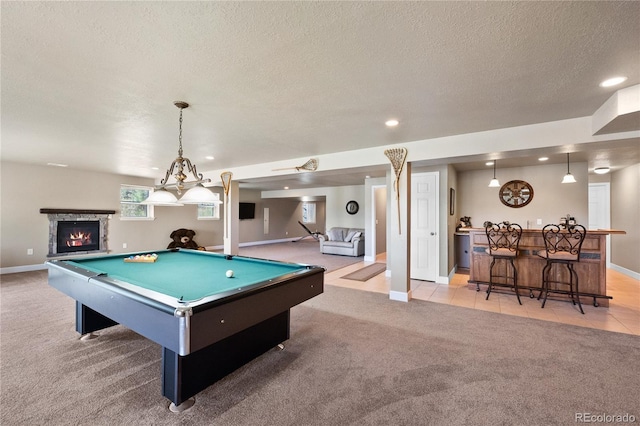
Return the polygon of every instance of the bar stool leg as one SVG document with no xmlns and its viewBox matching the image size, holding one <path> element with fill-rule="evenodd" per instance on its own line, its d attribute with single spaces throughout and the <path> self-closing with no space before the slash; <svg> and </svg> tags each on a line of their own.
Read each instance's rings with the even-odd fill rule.
<svg viewBox="0 0 640 426">
<path fill-rule="evenodd" d="M 544 292 L 544 299 L 541 308 L 544 308 L 547 298 L 549 290 L 549 275 L 552 264 L 548 260 L 542 272 L 543 278 L 542 288 L 538 297 L 538 301 Z"/>
<path fill-rule="evenodd" d="M 581 304 L 580 297 L 578 280 L 578 276 L 573 267 L 573 263 L 568 263 L 568 267 L 570 272 L 571 290 L 571 294 L 572 300 L 574 300 L 574 306 L 575 304 L 575 300 L 573 298 L 573 280 L 575 276 L 576 290 L 575 292 L 578 303 L 579 308 L 581 313 L 584 315 L 584 312 Z"/>
<path fill-rule="evenodd" d="M 517 282 L 517 270 L 515 266 L 513 258 L 512 258 L 510 259 L 509 259 L 513 272 L 513 281 L 517 299 L 520 305 L 522 305 L 519 294 L 519 290 Z"/>
<path fill-rule="evenodd" d="M 490 277 L 488 287 L 486 292 L 487 294 L 485 300 L 488 300 L 489 297 L 492 289 L 493 281 L 493 269 L 496 261 L 496 257 L 492 257 L 492 261 L 490 265 Z"/>
</svg>

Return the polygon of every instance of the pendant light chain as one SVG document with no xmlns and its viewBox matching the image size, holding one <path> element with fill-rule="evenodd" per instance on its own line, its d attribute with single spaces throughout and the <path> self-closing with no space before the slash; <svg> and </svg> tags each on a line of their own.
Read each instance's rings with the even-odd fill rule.
<svg viewBox="0 0 640 426">
<path fill-rule="evenodd" d="M 182 131 L 183 113 L 183 109 L 181 106 L 180 110 L 179 123 L 179 145 L 178 156 L 182 158 L 183 153 L 182 142 Z"/>
</svg>

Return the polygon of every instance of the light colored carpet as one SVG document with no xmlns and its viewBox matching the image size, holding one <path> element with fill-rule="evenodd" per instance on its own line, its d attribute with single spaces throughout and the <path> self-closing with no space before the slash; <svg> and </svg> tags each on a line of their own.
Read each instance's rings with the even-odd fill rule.
<svg viewBox="0 0 640 426">
<path fill-rule="evenodd" d="M 4 426 L 41 425 L 225 425 L 239 426 L 284 425 L 439 425 L 574 425 L 576 413 L 623 415 L 628 413 L 640 420 L 640 339 L 635 336 L 414 300 L 408 303 L 390 301 L 387 295 L 326 285 L 325 293 L 291 309 L 291 336 L 284 351 L 271 350 L 198 394 L 193 408 L 178 415 L 168 410 L 169 401 L 161 396 L 160 346 L 119 325 L 100 332 L 97 339 L 80 342 L 74 328 L 74 301 L 48 285 L 44 270 L 0 276 L 0 423 Z"/>
<path fill-rule="evenodd" d="M 341 278 L 346 279 L 364 282 L 373 277 L 385 271 L 386 269 L 386 263 L 374 263 L 351 273 L 341 277 Z"/>
</svg>

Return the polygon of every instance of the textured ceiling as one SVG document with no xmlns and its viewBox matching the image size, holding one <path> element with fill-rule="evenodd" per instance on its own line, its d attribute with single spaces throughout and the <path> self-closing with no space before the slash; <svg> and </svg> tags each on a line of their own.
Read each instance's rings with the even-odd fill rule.
<svg viewBox="0 0 640 426">
<path fill-rule="evenodd" d="M 601 89 L 597 84 L 614 73 L 628 76 L 625 87 L 640 83 L 640 2 L 556 2 L 2 2 L 2 57 L 2 159 L 39 164 L 62 163 L 70 167 L 149 177 L 161 177 L 177 152 L 178 111 L 172 101 L 183 100 L 192 104 L 184 113 L 184 151 L 201 171 L 234 167 L 323 154 L 592 115 L 617 89 Z M 389 131 L 382 123 L 390 117 L 400 119 L 400 127 Z"/>
</svg>

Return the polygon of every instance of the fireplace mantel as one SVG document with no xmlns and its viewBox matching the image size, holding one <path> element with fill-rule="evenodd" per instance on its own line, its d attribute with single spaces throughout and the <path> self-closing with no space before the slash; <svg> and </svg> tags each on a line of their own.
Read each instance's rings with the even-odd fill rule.
<svg viewBox="0 0 640 426">
<path fill-rule="evenodd" d="M 49 221 L 49 252 L 47 257 L 54 257 L 63 256 L 84 254 L 103 253 L 108 252 L 107 240 L 108 236 L 108 220 L 111 214 L 115 214 L 115 210 L 100 210 L 78 209 L 62 209 L 40 208 L 40 214 L 47 214 Z M 65 252 L 63 253 L 58 251 L 58 224 L 61 222 L 72 222 L 75 221 L 92 221 L 99 222 L 99 248 L 96 250 Z"/>
<path fill-rule="evenodd" d="M 98 210 L 76 209 L 59 209 L 45 208 L 41 208 L 40 211 L 41 214 L 108 214 L 115 214 L 115 210 Z"/>
</svg>

